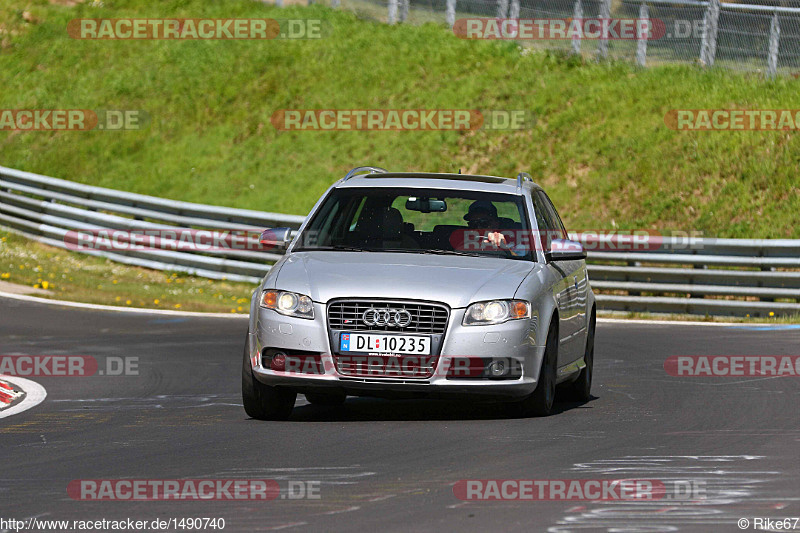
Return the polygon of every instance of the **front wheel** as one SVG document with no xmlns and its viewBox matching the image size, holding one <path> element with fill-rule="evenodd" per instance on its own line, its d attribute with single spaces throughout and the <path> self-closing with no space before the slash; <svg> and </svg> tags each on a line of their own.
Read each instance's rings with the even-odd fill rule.
<svg viewBox="0 0 800 533">
<path fill-rule="evenodd" d="M 547 416 L 551 414 L 554 402 L 556 386 L 558 343 L 557 326 L 551 325 L 548 335 L 538 383 L 533 393 L 518 403 L 517 408 L 522 416 Z"/>
<path fill-rule="evenodd" d="M 249 355 L 248 344 L 246 340 L 244 351 L 242 374 L 242 395 L 244 409 L 248 416 L 260 420 L 284 420 L 288 419 L 293 409 L 296 398 L 295 392 L 268 386 L 261 383 L 253 376 Z"/>
<path fill-rule="evenodd" d="M 568 390 L 571 397 L 578 401 L 587 401 L 591 399 L 591 388 L 593 372 L 594 339 L 596 324 L 596 316 L 593 309 L 588 327 L 586 347 L 584 357 L 585 366 L 581 371 L 578 378 L 574 382 L 570 384 Z"/>
</svg>

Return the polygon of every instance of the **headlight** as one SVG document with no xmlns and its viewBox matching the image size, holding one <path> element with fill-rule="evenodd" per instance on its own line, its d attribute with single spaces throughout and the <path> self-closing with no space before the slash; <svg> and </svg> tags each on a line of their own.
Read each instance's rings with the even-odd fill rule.
<svg viewBox="0 0 800 533">
<path fill-rule="evenodd" d="M 523 300 L 494 300 L 492 301 L 474 303 L 468 307 L 463 319 L 462 324 L 466 326 L 473 325 L 488 325 L 504 323 L 509 320 L 530 318 L 530 303 Z"/>
<path fill-rule="evenodd" d="M 313 304 L 311 298 L 307 296 L 287 291 L 267 290 L 262 293 L 261 307 L 272 309 L 284 315 L 310 319 L 314 319 Z"/>
</svg>

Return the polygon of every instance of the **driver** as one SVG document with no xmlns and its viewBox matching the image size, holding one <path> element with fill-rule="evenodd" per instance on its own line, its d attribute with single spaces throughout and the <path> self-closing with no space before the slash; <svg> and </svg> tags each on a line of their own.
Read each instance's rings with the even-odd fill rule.
<svg viewBox="0 0 800 533">
<path fill-rule="evenodd" d="M 500 232 L 495 230 L 500 230 L 500 220 L 497 213 L 497 209 L 492 202 L 484 200 L 477 200 L 470 205 L 467 213 L 463 217 L 467 222 L 470 229 L 490 230 L 484 239 L 498 248 L 508 252 L 515 256 L 522 255 L 509 246 L 504 235 Z"/>
</svg>

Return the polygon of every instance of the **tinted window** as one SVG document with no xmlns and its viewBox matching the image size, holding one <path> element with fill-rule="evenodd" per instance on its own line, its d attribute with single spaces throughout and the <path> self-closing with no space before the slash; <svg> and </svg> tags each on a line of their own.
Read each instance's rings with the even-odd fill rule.
<svg viewBox="0 0 800 533">
<path fill-rule="evenodd" d="M 354 188 L 347 187 L 332 190 L 299 238 L 296 250 L 342 249 L 346 251 L 429 252 L 446 253 L 468 253 L 487 256 L 531 260 L 529 250 L 509 252 L 481 245 L 484 235 L 494 231 L 509 232 L 509 242 L 516 232 L 529 230 L 523 198 L 517 195 L 436 189 L 396 188 Z"/>
</svg>

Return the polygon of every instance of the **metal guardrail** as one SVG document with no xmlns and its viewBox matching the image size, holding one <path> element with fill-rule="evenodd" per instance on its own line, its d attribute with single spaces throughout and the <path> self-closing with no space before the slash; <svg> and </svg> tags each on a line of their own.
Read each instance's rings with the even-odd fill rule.
<svg viewBox="0 0 800 533">
<path fill-rule="evenodd" d="M 776 0 L 747 3 L 711 0 L 395 0 L 322 0 L 332 7 L 355 11 L 391 23 L 438 21 L 452 27 L 457 26 L 457 20 L 466 18 L 531 19 L 542 21 L 553 19 L 576 21 L 588 19 L 609 19 L 649 21 L 650 32 L 638 32 L 635 39 L 622 39 L 613 32 L 607 38 L 591 35 L 592 28 L 587 27 L 569 33 L 568 38 L 536 40 L 533 45 L 605 58 L 628 59 L 640 65 L 680 62 L 708 66 L 716 65 L 739 70 L 762 72 L 771 77 L 780 73 L 794 75 L 800 66 L 800 7 Z M 529 37 L 520 41 L 532 42 Z"/>
<path fill-rule="evenodd" d="M 66 249 L 75 249 L 68 244 L 70 231 L 78 230 L 119 229 L 133 231 L 149 229 L 198 229 L 260 231 L 266 228 L 278 226 L 298 228 L 306 217 L 184 202 L 86 185 L 0 166 L 0 225 L 11 231 L 46 244 Z M 131 249 L 121 250 L 80 250 L 81 252 L 126 264 L 161 270 L 178 271 L 209 278 L 256 283 L 269 271 L 270 263 L 280 258 L 280 254 L 234 249 L 205 250 Z"/>
<path fill-rule="evenodd" d="M 572 235 L 589 249 L 589 272 L 599 308 L 606 310 L 749 316 L 800 314 L 800 240 L 752 240 L 748 239 L 664 238 L 651 239 L 646 250 L 616 250 L 596 234 Z M 257 231 L 276 226 L 298 228 L 305 217 L 176 201 L 86 185 L 7 168 L 0 166 L 0 227 L 49 245 L 69 249 L 69 233 L 75 230 L 119 229 L 123 230 L 208 228 Z M 85 250 L 81 252 L 126 264 L 162 270 L 179 271 L 208 278 L 257 283 L 281 255 L 249 250 L 202 250 L 177 248 L 173 249 L 125 249 L 117 251 Z"/>
</svg>

